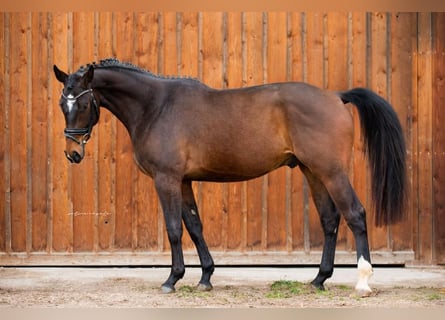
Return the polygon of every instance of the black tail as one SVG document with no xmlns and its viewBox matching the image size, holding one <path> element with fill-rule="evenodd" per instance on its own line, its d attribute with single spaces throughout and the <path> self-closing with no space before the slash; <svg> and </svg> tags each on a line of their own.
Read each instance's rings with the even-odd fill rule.
<svg viewBox="0 0 445 320">
<path fill-rule="evenodd" d="M 406 191 L 406 149 L 404 137 L 400 122 L 392 106 L 385 100 L 370 90 L 362 88 L 356 88 L 351 90 L 339 93 L 340 97 L 344 103 L 350 102 L 357 107 L 364 139 L 366 153 L 368 157 L 371 169 L 371 186 L 375 212 L 375 224 L 378 226 L 394 223 L 401 220 L 405 209 Z"/>
</svg>

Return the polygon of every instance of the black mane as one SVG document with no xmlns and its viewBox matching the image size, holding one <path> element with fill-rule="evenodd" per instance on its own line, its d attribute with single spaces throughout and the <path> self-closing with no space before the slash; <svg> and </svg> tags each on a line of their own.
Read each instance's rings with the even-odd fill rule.
<svg viewBox="0 0 445 320">
<path fill-rule="evenodd" d="M 94 62 L 81 66 L 76 73 L 78 74 L 82 74 L 91 66 L 96 69 L 107 68 L 112 68 L 119 69 L 136 72 L 145 74 L 149 76 L 161 79 L 185 79 L 194 80 L 199 82 L 199 80 L 195 78 L 186 76 L 167 76 L 156 74 L 131 63 L 127 62 L 122 62 L 115 58 L 107 58 L 99 61 L 99 63 Z"/>
</svg>

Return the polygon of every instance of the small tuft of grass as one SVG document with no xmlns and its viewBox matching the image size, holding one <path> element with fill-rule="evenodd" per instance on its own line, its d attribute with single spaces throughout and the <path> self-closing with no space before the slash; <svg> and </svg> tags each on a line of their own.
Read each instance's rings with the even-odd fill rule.
<svg viewBox="0 0 445 320">
<path fill-rule="evenodd" d="M 303 294 L 309 292 L 305 284 L 297 281 L 281 280 L 280 281 L 276 281 L 271 285 L 270 290 L 266 295 L 267 298 L 277 299 L 288 298 L 297 295 Z"/>
<path fill-rule="evenodd" d="M 349 286 L 345 285 L 336 285 L 332 286 L 327 290 L 323 290 L 317 289 L 313 287 L 308 283 L 304 283 L 296 281 L 280 280 L 281 281 L 276 281 L 270 286 L 270 290 L 265 294 L 266 298 L 275 299 L 282 299 L 289 298 L 297 296 L 306 296 L 311 297 L 315 299 L 334 299 L 342 296 L 345 297 L 353 289 Z"/>
<path fill-rule="evenodd" d="M 195 290 L 196 289 L 191 286 L 187 285 L 185 285 L 181 286 L 178 290 L 178 293 L 182 293 L 186 294 L 189 293 L 193 293 Z"/>
<path fill-rule="evenodd" d="M 201 291 L 199 290 L 195 287 L 187 285 L 182 285 L 184 286 L 179 287 L 177 291 L 177 294 L 181 297 L 187 298 L 188 297 L 196 297 L 205 298 L 210 296 L 210 293 L 207 291 Z"/>
<path fill-rule="evenodd" d="M 339 290 L 344 291 L 350 291 L 353 289 L 349 286 L 347 285 L 343 285 L 341 284 L 336 286 Z"/>
<path fill-rule="evenodd" d="M 327 297 L 331 298 L 335 295 L 334 294 L 332 291 L 328 290 L 324 290 L 316 289 L 315 294 L 320 297 Z"/>
<path fill-rule="evenodd" d="M 438 293 L 432 293 L 428 295 L 427 298 L 430 301 L 440 300 L 443 297 Z"/>
</svg>

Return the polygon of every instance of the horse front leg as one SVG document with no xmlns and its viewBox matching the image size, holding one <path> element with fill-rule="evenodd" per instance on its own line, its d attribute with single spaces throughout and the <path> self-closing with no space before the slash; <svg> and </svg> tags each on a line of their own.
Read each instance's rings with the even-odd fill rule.
<svg viewBox="0 0 445 320">
<path fill-rule="evenodd" d="M 188 232 L 197 249 L 202 269 L 202 276 L 197 289 L 204 291 L 208 291 L 213 288 L 210 281 L 211 276 L 214 271 L 214 262 L 211 256 L 203 236 L 203 229 L 192 188 L 191 181 L 184 181 L 182 185 L 182 198 L 183 202 L 182 207 L 182 217 Z"/>
<path fill-rule="evenodd" d="M 175 291 L 175 283 L 184 276 L 185 270 L 182 246 L 182 232 L 183 234 L 181 215 L 182 208 L 181 181 L 166 175 L 157 175 L 154 181 L 157 192 L 162 206 L 169 242 L 171 247 L 172 263 L 170 275 L 161 288 L 163 293 L 170 293 Z"/>
</svg>

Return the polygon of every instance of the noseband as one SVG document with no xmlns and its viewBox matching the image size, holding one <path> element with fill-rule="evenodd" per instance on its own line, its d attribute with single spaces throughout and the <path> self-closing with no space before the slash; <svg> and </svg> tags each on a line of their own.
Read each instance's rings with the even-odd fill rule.
<svg viewBox="0 0 445 320">
<path fill-rule="evenodd" d="M 99 117 L 99 107 L 93 93 L 93 89 L 87 89 L 79 94 L 75 97 L 67 97 L 62 91 L 62 97 L 69 101 L 76 103 L 77 99 L 86 94 L 90 92 L 90 105 L 92 105 L 90 108 L 90 116 L 88 126 L 85 128 L 64 128 L 64 136 L 70 139 L 79 144 L 83 148 L 89 139 L 92 131 L 92 128 L 95 123 L 94 117 L 96 117 L 96 122 Z M 74 135 L 82 135 L 82 137 L 79 141 Z"/>
</svg>

